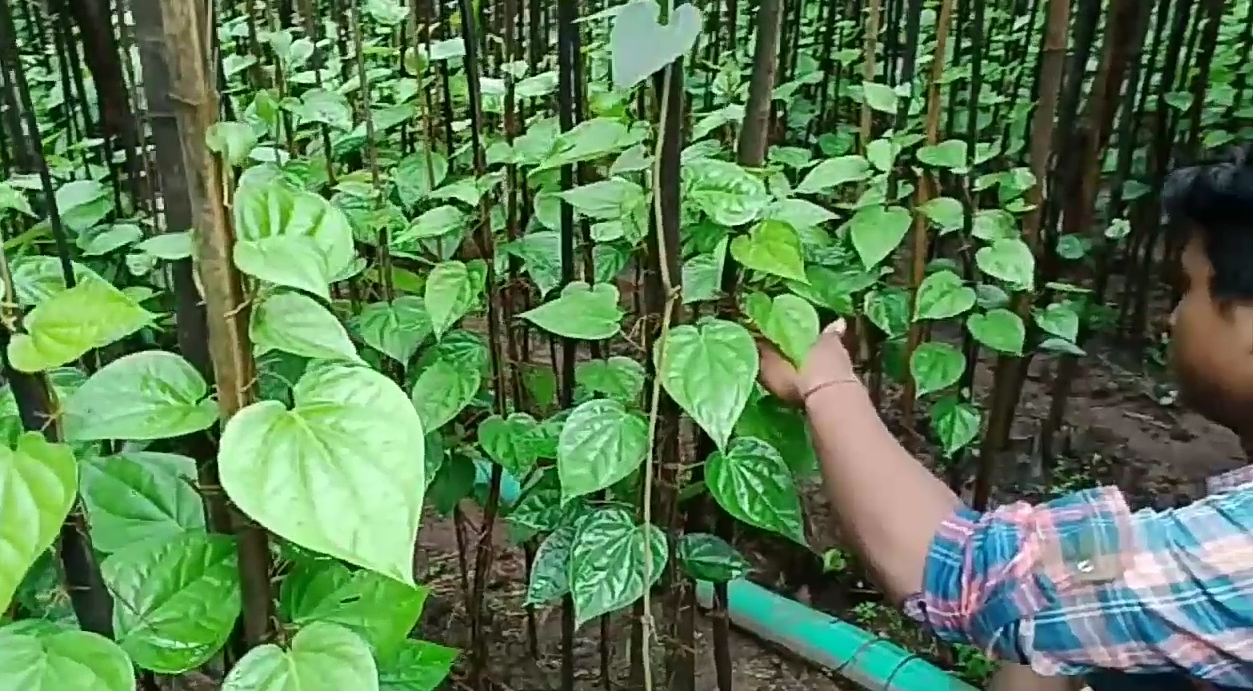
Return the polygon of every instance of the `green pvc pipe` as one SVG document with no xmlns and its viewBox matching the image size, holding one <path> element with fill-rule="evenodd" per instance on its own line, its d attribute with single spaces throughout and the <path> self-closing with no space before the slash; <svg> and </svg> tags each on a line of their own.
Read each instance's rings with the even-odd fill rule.
<svg viewBox="0 0 1253 691">
<path fill-rule="evenodd" d="M 773 644 L 777 645 L 816 665 L 837 673 L 848 680 L 872 691 L 977 691 L 973 687 L 889 641 L 853 625 L 784 597 L 744 579 L 736 579 L 728 584 L 728 615 L 735 626 Z M 510 505 L 521 495 L 521 487 L 517 479 L 506 472 L 502 478 L 501 501 Z M 697 581 L 697 598 L 702 607 L 711 608 L 715 585 L 709 582 Z M 479 461 L 476 482 L 485 486 L 490 478 L 490 465 Z"/>
</svg>

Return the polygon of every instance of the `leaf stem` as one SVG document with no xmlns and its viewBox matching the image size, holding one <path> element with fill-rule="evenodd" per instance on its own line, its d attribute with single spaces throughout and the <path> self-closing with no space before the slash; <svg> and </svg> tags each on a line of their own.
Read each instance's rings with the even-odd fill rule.
<svg viewBox="0 0 1253 691">
<path fill-rule="evenodd" d="M 648 445 L 650 456 L 645 465 L 642 491 L 644 583 L 641 646 L 641 661 L 644 691 L 652 691 L 651 641 L 654 629 L 650 593 L 652 583 L 653 563 L 651 543 L 653 466 L 659 455 L 656 450 L 656 432 L 660 409 L 661 374 L 664 370 L 668 338 L 676 301 L 679 296 L 673 284 L 668 263 L 668 251 L 662 221 L 662 201 L 657 189 L 660 180 L 662 152 L 666 137 L 666 126 L 669 108 L 672 65 L 667 65 L 663 71 L 658 132 L 652 171 L 651 189 L 655 220 L 654 227 L 658 251 L 658 262 L 665 299 L 659 336 L 655 346 L 659 353 L 650 396 L 648 431 Z"/>
</svg>

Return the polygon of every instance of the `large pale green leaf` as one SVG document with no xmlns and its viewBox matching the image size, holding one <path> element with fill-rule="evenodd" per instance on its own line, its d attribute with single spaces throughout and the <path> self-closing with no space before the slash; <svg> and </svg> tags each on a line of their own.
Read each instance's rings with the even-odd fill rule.
<svg viewBox="0 0 1253 691">
<path fill-rule="evenodd" d="M 266 184 L 241 185 L 232 201 L 237 239 L 233 254 L 235 264 L 242 272 L 271 283 L 300 289 L 329 300 L 328 285 L 352 270 L 355 258 L 351 226 L 343 211 L 315 193 L 295 189 L 279 178 Z"/>
<path fill-rule="evenodd" d="M 660 6 L 653 0 L 633 0 L 619 7 L 611 28 L 609 42 L 612 75 L 615 89 L 626 91 L 681 57 L 693 47 L 701 31 L 702 14 L 694 5 L 686 4 L 674 7 L 667 25 L 659 24 Z"/>
<path fill-rule="evenodd" d="M 339 562 L 327 560 L 303 564 L 284 579 L 280 595 L 281 611 L 287 620 L 300 628 L 319 621 L 340 625 L 354 632 L 367 642 L 379 657 L 392 654 L 417 623 L 429 593 L 428 588 L 411 586 L 366 570 L 353 571 Z"/>
<path fill-rule="evenodd" d="M 368 644 L 352 631 L 330 623 L 314 623 L 300 631 L 292 638 L 289 651 L 272 644 L 266 644 L 253 649 L 232 668 L 223 683 L 222 691 L 379 691 L 379 672 Z"/>
<path fill-rule="evenodd" d="M 803 283 L 807 282 L 799 235 L 791 226 L 780 221 L 767 220 L 760 223 L 750 230 L 749 234 L 736 237 L 730 242 L 730 253 L 734 259 L 746 268 Z"/>
<path fill-rule="evenodd" d="M 0 609 L 6 609 L 27 571 L 41 554 L 51 546 L 73 504 L 77 488 L 77 466 L 72 452 L 67 445 L 48 443 L 39 432 L 27 432 L 19 437 L 15 448 L 0 447 L 0 527 L 0 601 Z"/>
<path fill-rule="evenodd" d="M 252 404 L 232 417 L 222 433 L 219 456 L 222 486 L 241 510 L 272 532 L 303 547 L 347 561 L 412 584 L 412 558 L 423 498 L 425 444 L 422 420 L 404 392 L 383 374 L 364 368 L 325 364 L 311 367 L 292 390 L 295 408 L 288 411 L 281 402 L 267 401 Z"/>
<path fill-rule="evenodd" d="M 648 586 L 657 582 L 664 571 L 668 556 L 664 532 L 652 525 L 637 525 L 629 511 L 619 507 L 608 507 L 592 511 L 578 521 L 570 555 L 569 585 L 575 609 L 576 627 L 594 618 L 627 607 L 643 596 Z M 651 565 L 645 565 L 645 549 L 651 550 Z M 646 578 L 646 566 L 651 566 L 647 573 L 651 578 Z"/>
<path fill-rule="evenodd" d="M 458 655 L 458 650 L 427 641 L 409 639 L 402 642 L 401 646 L 391 655 L 378 659 L 378 668 L 380 691 L 435 691 L 447 678 Z"/>
<path fill-rule="evenodd" d="M 261 301 L 252 312 L 249 333 L 256 354 L 261 355 L 273 349 L 312 359 L 342 360 L 355 363 L 363 363 L 348 333 L 337 317 L 315 299 L 303 294 L 292 292 L 283 292 L 270 295 Z"/>
<path fill-rule="evenodd" d="M 38 305 L 26 315 L 24 322 L 26 333 L 14 333 L 8 347 L 8 356 L 13 367 L 24 372 L 36 372 L 65 364 L 80 357 L 92 349 L 108 345 L 152 323 L 155 316 L 145 310 L 124 293 L 102 279 L 89 279 L 54 295 Z"/>
<path fill-rule="evenodd" d="M 639 467 L 648 454 L 648 427 L 644 417 L 625 409 L 621 403 L 610 399 L 596 399 L 582 404 L 572 412 L 562 428 L 558 445 L 557 464 L 561 482 L 563 502 L 604 489 L 627 477 Z"/>
<path fill-rule="evenodd" d="M 400 296 L 390 303 L 380 302 L 365 306 L 356 319 L 356 329 L 366 344 L 402 363 L 407 365 L 419 348 L 433 334 L 433 327 L 422 298 L 414 296 Z"/>
<path fill-rule="evenodd" d="M 732 516 L 753 526 L 778 533 L 802 545 L 806 544 L 801 504 L 790 470 L 778 451 L 764 441 L 751 437 L 736 437 L 724 451 L 715 451 L 706 461 L 706 481 L 710 492 L 718 503 Z"/>
<path fill-rule="evenodd" d="M 695 325 L 685 325 L 670 330 L 659 370 L 665 391 L 710 437 L 720 448 L 725 446 L 746 404 L 758 372 L 759 358 L 755 342 L 745 328 L 732 322 L 709 319 Z"/>
<path fill-rule="evenodd" d="M 67 631 L 49 635 L 35 635 L 0 631 L 0 691 L 134 691 L 136 682 L 134 667 L 125 653 L 113 642 L 97 634 L 81 631 Z"/>
<path fill-rule="evenodd" d="M 105 554 L 151 540 L 161 540 L 187 532 L 203 532 L 206 524 L 202 499 L 195 488 L 196 470 L 194 460 L 184 456 L 152 452 L 125 452 L 109 456 L 87 456 L 80 465 L 80 488 L 90 519 L 93 546 Z"/>
<path fill-rule="evenodd" d="M 115 360 L 98 371 L 64 401 L 62 410 L 65 439 L 72 442 L 112 439 L 131 440 L 150 440 L 176 437 L 206 429 L 217 422 L 219 414 L 216 401 L 209 396 L 208 384 L 196 369 L 179 355 L 164 351 L 153 350 L 134 353 Z"/>
<path fill-rule="evenodd" d="M 609 338 L 618 333 L 623 313 L 618 304 L 619 294 L 617 288 L 610 284 L 604 283 L 591 286 L 584 282 L 569 283 L 563 290 L 560 297 L 519 315 L 548 332 L 564 337 L 585 340 L 601 340 Z"/>
<path fill-rule="evenodd" d="M 101 563 L 101 572 L 114 598 L 114 627 L 118 642 L 140 667 L 166 674 L 177 674 L 198 667 L 218 652 L 229 636 L 240 613 L 241 599 L 235 541 L 233 537 L 215 534 L 181 533 L 160 541 L 150 541 L 117 551 Z"/>
</svg>

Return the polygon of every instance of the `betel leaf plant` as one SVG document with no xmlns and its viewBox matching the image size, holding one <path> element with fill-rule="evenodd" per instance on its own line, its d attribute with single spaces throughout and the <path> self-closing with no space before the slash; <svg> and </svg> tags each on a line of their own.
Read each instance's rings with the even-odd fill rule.
<svg viewBox="0 0 1253 691">
<path fill-rule="evenodd" d="M 10 558 L 0 565 L 0 683 L 51 686 L 72 669 L 87 689 L 155 689 L 156 676 L 202 672 L 231 691 L 353 687 L 421 691 L 439 686 L 463 647 L 466 685 L 492 685 L 493 567 L 499 518 L 527 556 L 526 594 L 532 655 L 540 656 L 535 609 L 562 607 L 561 686 L 573 690 L 575 636 L 599 619 L 601 680 L 611 680 L 610 615 L 632 609 L 631 684 L 653 688 L 652 640 L 666 648 L 669 687 L 695 688 L 694 589 L 711 590 L 714 610 L 726 608 L 727 582 L 753 573 L 738 547 L 746 537 L 812 556 L 801 490 L 818 471 L 803 416 L 756 385 L 760 338 L 800 366 L 823 325 L 840 315 L 851 322 L 866 383 L 891 424 L 960 489 L 978 457 L 973 503 L 985 506 L 1031 361 L 1059 359 L 1057 392 L 1039 436 L 1049 457 L 1084 345 L 1101 327 L 1143 332 L 1160 249 L 1155 189 L 1181 147 L 1191 155 L 1245 139 L 1250 3 L 893 0 L 846 3 L 780 2 L 287 0 L 201 3 L 87 0 L 0 8 L 0 79 L 3 395 L 0 399 L 0 527 Z M 469 635 L 430 643 L 412 633 L 430 595 L 417 542 L 424 522 L 450 519 L 460 544 L 453 599 Z M 713 619 L 719 689 L 730 689 L 726 616 Z M 994 383 L 985 395 L 975 375 L 988 368 Z"/>
</svg>

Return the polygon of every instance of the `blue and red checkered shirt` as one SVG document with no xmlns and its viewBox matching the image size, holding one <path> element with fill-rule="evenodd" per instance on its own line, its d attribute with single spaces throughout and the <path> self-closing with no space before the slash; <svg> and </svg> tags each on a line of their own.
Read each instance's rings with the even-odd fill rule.
<svg viewBox="0 0 1253 691">
<path fill-rule="evenodd" d="M 1207 481 L 1208 497 L 1178 510 L 1132 512 L 1118 488 L 1104 487 L 1075 493 L 1039 506 L 1019 502 L 982 514 L 963 508 L 944 523 L 933 539 L 924 578 L 924 591 L 906 604 L 906 612 L 947 641 L 975 644 L 994 657 L 1022 663 L 1047 676 L 1077 676 L 1100 667 L 1138 673 L 1181 671 L 1224 688 L 1253 689 L 1253 465 Z"/>
</svg>

